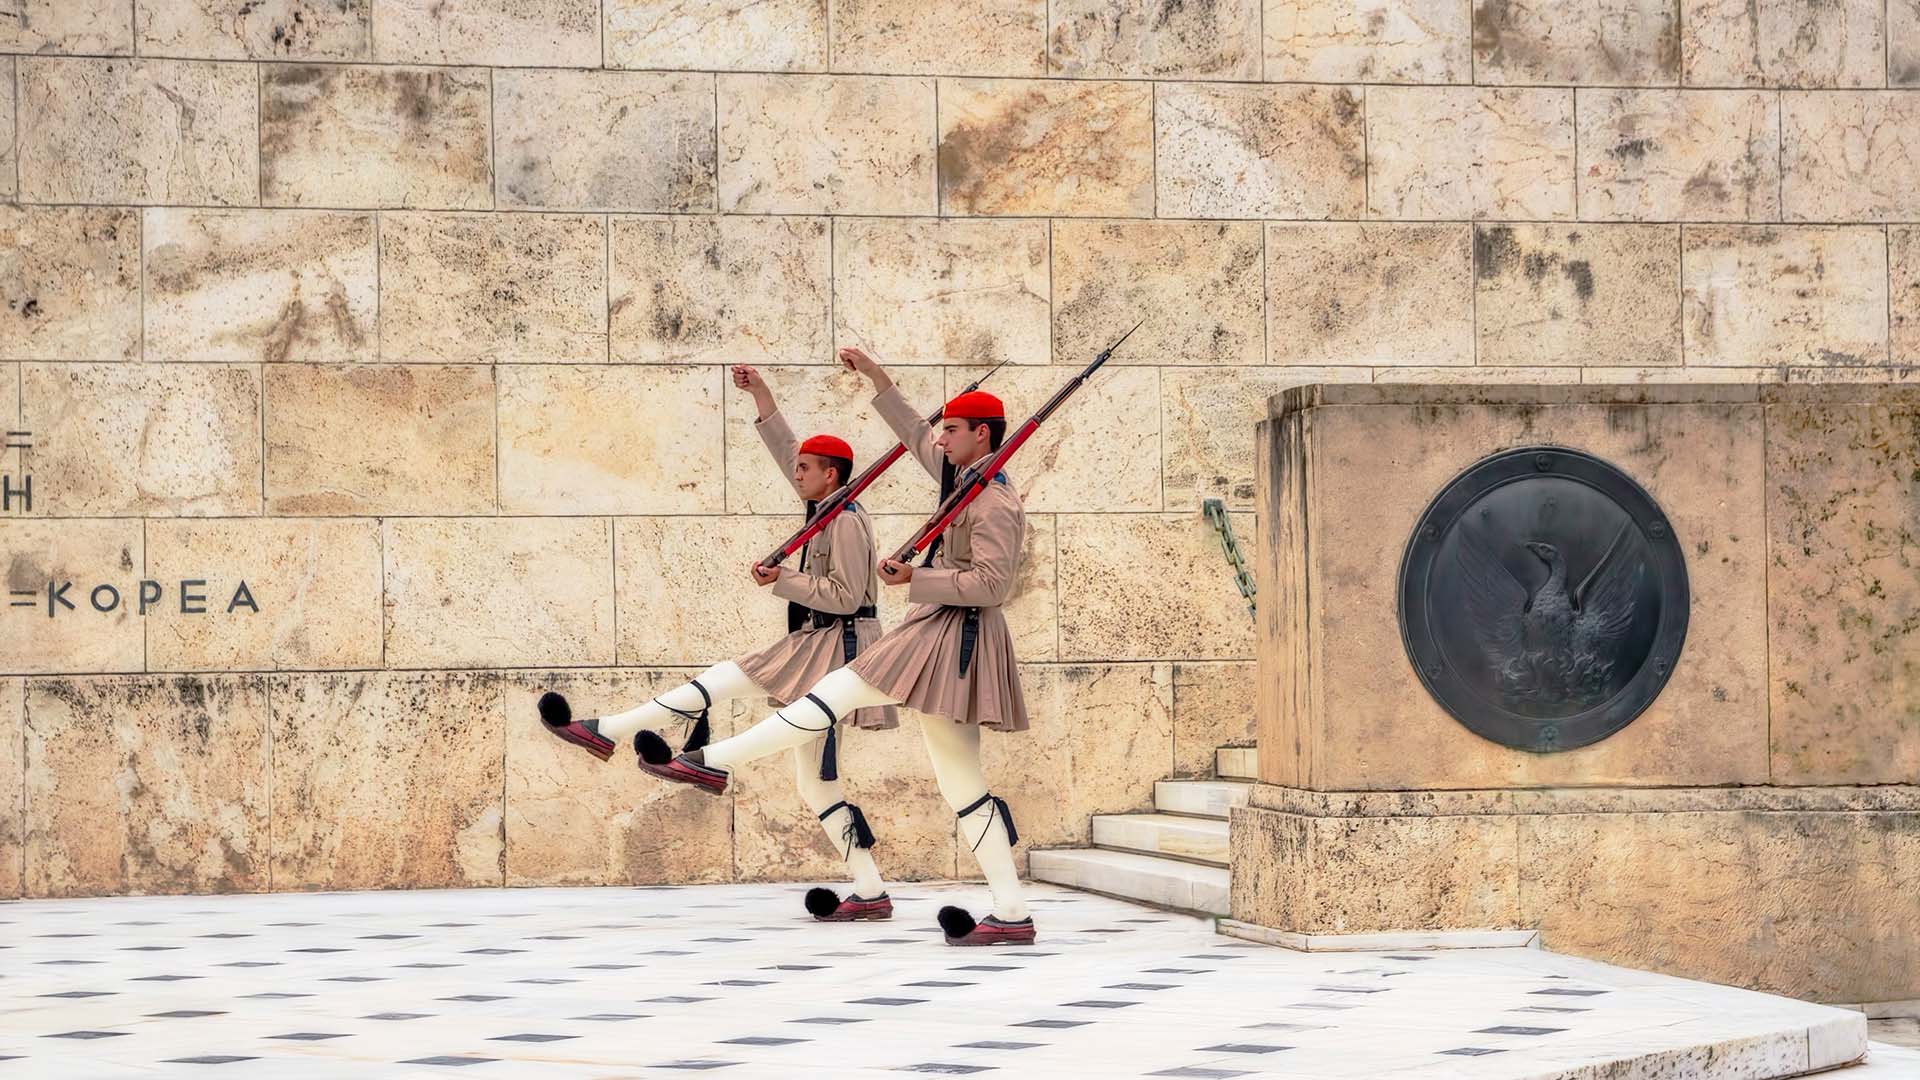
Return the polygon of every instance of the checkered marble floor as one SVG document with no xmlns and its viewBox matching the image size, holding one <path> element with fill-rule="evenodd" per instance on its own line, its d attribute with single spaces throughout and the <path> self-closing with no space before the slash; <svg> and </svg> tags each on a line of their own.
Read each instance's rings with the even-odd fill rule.
<svg viewBox="0 0 1920 1080">
<path fill-rule="evenodd" d="M 0 903 L 0 1075 L 43 1077 L 639 1076 L 828 1077 L 922 1073 L 997 1077 L 1501 1077 L 1590 1076 L 1579 1067 L 1642 1056 L 1646 1066 L 1605 1076 L 1789 1076 L 1836 1054 L 1858 1055 L 1855 1014 L 1523 949 L 1384 954 L 1304 954 L 1215 936 L 1210 922 L 1047 886 L 1032 887 L 1041 941 L 1035 947 L 964 951 L 942 945 L 932 916 L 942 903 L 984 901 L 979 885 L 903 885 L 892 924 L 814 925 L 800 909 L 801 886 L 761 885 L 136 898 Z"/>
</svg>

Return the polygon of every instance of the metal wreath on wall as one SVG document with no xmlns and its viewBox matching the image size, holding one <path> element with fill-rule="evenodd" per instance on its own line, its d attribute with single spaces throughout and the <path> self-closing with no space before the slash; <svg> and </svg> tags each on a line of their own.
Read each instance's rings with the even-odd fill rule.
<svg viewBox="0 0 1920 1080">
<path fill-rule="evenodd" d="M 1404 552 L 1399 575 L 1399 621 L 1406 654 L 1428 691 L 1449 714 L 1478 735 L 1512 748 L 1541 753 L 1573 749 L 1602 740 L 1625 727 L 1655 700 L 1679 660 L 1689 619 L 1689 590 L 1683 551 L 1672 527 L 1651 495 L 1622 471 L 1596 456 L 1564 447 L 1538 446 L 1503 451 L 1479 460 L 1448 483 L 1422 514 Z"/>
</svg>

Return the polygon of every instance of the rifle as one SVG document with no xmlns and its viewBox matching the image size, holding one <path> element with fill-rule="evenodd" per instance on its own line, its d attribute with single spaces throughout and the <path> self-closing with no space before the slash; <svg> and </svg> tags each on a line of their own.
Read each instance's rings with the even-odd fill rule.
<svg viewBox="0 0 1920 1080">
<path fill-rule="evenodd" d="M 953 490 L 908 542 L 892 556 L 894 562 L 907 563 L 944 531 L 1043 422 L 1081 386 L 1145 320 L 1143 319 L 1112 344 L 1098 354 L 1090 365 L 1061 388 L 989 457 L 968 467 L 956 480 Z"/>
<path fill-rule="evenodd" d="M 907 451 L 904 443 L 896 443 L 892 450 L 871 464 L 850 482 L 818 505 L 813 515 L 803 526 L 760 562 L 761 567 L 773 568 L 779 566 L 787 557 L 800 550 L 873 483 Z M 1008 361 L 1002 361 L 966 387 L 964 392 L 976 389 Z M 942 418 L 943 409 L 938 409 L 927 418 L 928 425 L 938 424 Z"/>
</svg>

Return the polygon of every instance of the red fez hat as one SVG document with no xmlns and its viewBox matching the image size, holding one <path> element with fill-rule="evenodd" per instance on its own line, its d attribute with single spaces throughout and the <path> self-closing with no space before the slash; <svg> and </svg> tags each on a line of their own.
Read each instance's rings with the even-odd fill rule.
<svg viewBox="0 0 1920 1080">
<path fill-rule="evenodd" d="M 995 396 L 984 391 L 974 390 L 960 394 L 947 403 L 943 411 L 943 417 L 980 420 L 1005 419 L 1004 404 Z"/>
<path fill-rule="evenodd" d="M 830 434 L 815 434 L 800 444 L 799 452 L 829 457 L 851 459 L 853 455 L 849 444 L 844 440 Z"/>
</svg>

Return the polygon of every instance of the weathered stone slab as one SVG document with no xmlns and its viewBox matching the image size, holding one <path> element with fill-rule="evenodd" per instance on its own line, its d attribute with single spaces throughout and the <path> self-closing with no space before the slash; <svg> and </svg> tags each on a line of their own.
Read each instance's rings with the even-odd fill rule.
<svg viewBox="0 0 1920 1080">
<path fill-rule="evenodd" d="M 1920 503 L 1913 497 L 1920 478 L 1920 407 L 1833 404 L 1770 407 L 1767 419 L 1767 494 L 1770 540 L 1769 587 L 1772 781 L 1783 784 L 1920 784 L 1920 733 L 1911 720 L 1920 709 L 1920 682 L 1914 678 L 1920 638 Z"/>
<path fill-rule="evenodd" d="M 376 230 L 374 214 L 324 211 L 151 209 L 145 213 L 145 358 L 155 361 L 279 362 L 349 362 L 375 359 L 379 314 Z"/>
<path fill-rule="evenodd" d="M 829 0 L 768 0 L 747 5 L 733 0 L 604 0 L 606 66 L 614 68 L 747 70 L 754 71 L 820 71 L 826 68 Z"/>
<path fill-rule="evenodd" d="M 142 522 L 132 519 L 81 521 L 0 519 L 0 552 L 5 552 L 7 588 L 25 595 L 9 595 L 9 601 L 27 601 L 28 607 L 6 609 L 10 631 L 0 639 L 0 670 L 12 673 L 138 672 L 144 670 L 144 628 L 137 601 L 145 561 Z M 36 489 L 36 511 L 40 509 L 41 492 Z"/>
<path fill-rule="evenodd" d="M 234 60 L 368 60 L 374 0 L 174 0 L 161 3 L 136 4 L 133 23 L 141 56 Z M 389 19 L 412 5 L 386 3 L 379 13 Z"/>
<path fill-rule="evenodd" d="M 1365 200 L 1367 157 L 1362 91 L 1345 87 L 1310 86 L 1170 84 L 1157 88 L 1157 214 L 1176 217 L 1297 218 L 1360 217 Z"/>
<path fill-rule="evenodd" d="M 611 665 L 614 653 L 613 534 L 605 518 L 504 518 L 389 518 L 384 521 L 386 636 L 386 664 L 394 668 Z"/>
<path fill-rule="evenodd" d="M 41 202 L 149 204 L 158 203 L 251 205 L 259 202 L 258 118 L 253 65 L 160 60 L 24 57 L 18 60 L 18 163 L 21 198 Z"/>
<path fill-rule="evenodd" d="M 1887 85 L 1887 60 L 1884 21 L 1888 5 L 1872 0 L 1840 0 L 1829 2 L 1750 3 L 1746 0 L 1681 0 L 1686 83 L 1690 85 L 1817 87 L 1871 87 Z"/>
<path fill-rule="evenodd" d="M 17 88 L 14 57 L 7 57 L 0 63 L 0 89 L 0 199 L 15 201 L 18 197 L 18 180 L 16 144 Z"/>
<path fill-rule="evenodd" d="M 837 365 L 833 367 L 764 367 L 759 369 L 776 396 L 776 405 L 799 439 L 822 431 L 846 438 L 855 452 L 854 471 L 862 470 L 897 444 L 897 439 L 872 405 L 872 389 L 865 377 Z M 791 485 L 788 473 L 772 460 L 755 428 L 757 411 L 749 395 L 726 386 L 726 512 L 787 516 L 796 529 L 801 521 L 802 504 Z M 899 512 L 923 517 L 933 504 L 934 481 L 910 458 L 898 462 L 857 500 L 871 513 Z M 946 400 L 944 372 L 930 368 L 901 367 L 890 373 L 903 396 L 926 416 Z M 917 522 L 898 527 L 904 537 L 917 527 Z"/>
<path fill-rule="evenodd" d="M 612 357 L 615 361 L 649 363 L 822 363 L 830 358 L 831 267 L 829 225 L 825 219 L 727 215 L 723 216 L 619 217 L 612 219 L 610 280 Z"/>
<path fill-rule="evenodd" d="M 1360 0 L 1336 5 L 1317 0 L 1264 0 L 1265 77 L 1274 80 L 1328 82 L 1449 83 L 1469 80 L 1471 65 L 1470 0 L 1434 3 L 1423 0 Z"/>
<path fill-rule="evenodd" d="M 862 347 L 884 364 L 998 363 L 1045 364 L 1049 359 L 1049 318 L 1048 229 L 1043 221 L 845 220 L 835 222 L 834 277 L 834 345 Z"/>
<path fill-rule="evenodd" d="M 711 367 L 526 365 L 499 367 L 499 490 L 502 512 L 512 514 L 653 513 L 714 513 L 723 510 L 721 369 Z"/>
<path fill-rule="evenodd" d="M 1105 437 L 1104 433 L 1156 430 L 1160 413 L 1158 371 L 1146 367 L 1107 368 L 1087 383 L 1027 441 L 1007 472 L 1022 498 L 1026 513 L 1148 511 L 1161 507 L 1160 454 L 1152 439 Z M 1059 387 L 1064 378 L 1059 370 L 1008 367 L 996 373 L 988 387 L 1005 402 L 1008 417 L 1026 418 L 1039 408 Z M 958 368 L 948 370 L 948 393 L 958 393 L 968 382 L 984 374 L 984 369 Z"/>
<path fill-rule="evenodd" d="M 379 514 L 492 513 L 496 508 L 494 379 L 491 368 L 478 365 L 286 365 L 264 368 L 267 417 L 265 483 L 268 511 L 275 514 Z"/>
<path fill-rule="evenodd" d="M 446 214 L 396 213 L 383 215 L 380 228 L 381 352 L 384 359 L 400 362 L 603 363 L 607 355 L 606 226 L 599 216 L 547 214 Z"/>
<path fill-rule="evenodd" d="M 1651 90 L 1605 89 L 1580 91 L 1579 142 L 1579 203 L 1581 216 L 1592 219 L 1689 221 L 1766 220 L 1779 216 L 1780 104 L 1777 95 L 1739 90 Z"/>
<path fill-rule="evenodd" d="M 551 690 L 564 694 L 580 717 L 628 710 L 698 673 L 694 670 L 658 670 L 514 672 L 499 675 L 498 714 L 477 719 L 481 726 L 504 729 L 505 777 L 505 883 L 514 886 L 681 884 L 732 881 L 734 805 L 741 798 L 718 799 L 684 786 L 640 781 L 626 747 L 606 763 L 546 733 L 534 707 L 541 693 Z M 722 705 L 714 717 L 716 737 L 724 735 L 730 726 L 728 706 Z"/>
<path fill-rule="evenodd" d="M 1253 629 L 1214 530 L 1199 514 L 1062 514 L 1059 518 L 1061 656 L 1065 659 L 1243 659 L 1253 656 Z M 1252 515 L 1235 514 L 1232 521 L 1238 536 L 1254 537 Z M 1156 568 L 1150 576 L 1124 570 L 1126 566 Z"/>
<path fill-rule="evenodd" d="M 488 673 L 355 672 L 272 676 L 272 885 L 283 891 L 494 886 L 504 884 L 503 771 L 500 676 Z"/>
<path fill-rule="evenodd" d="M 56 516 L 175 515 L 235 516 L 259 514 L 261 507 L 260 378 L 253 365 L 108 364 L 26 364 L 21 367 L 21 427 L 32 432 L 35 512 Z"/>
<path fill-rule="evenodd" d="M 1690 226 L 1684 229 L 1684 329 L 1687 362 L 1708 365 L 1742 365 L 1792 363 L 1853 367 L 1886 363 L 1888 290 L 1885 232 L 1877 226 L 1789 227 L 1756 226 Z"/>
<path fill-rule="evenodd" d="M 20 898 L 24 888 L 25 761 L 24 756 L 24 680 L 17 678 L 0 679 L 0 900 Z"/>
<path fill-rule="evenodd" d="M 1890 358 L 1894 364 L 1920 365 L 1920 226 L 1894 226 L 1889 229 L 1890 343 Z"/>
<path fill-rule="evenodd" d="M 1264 364 L 1262 239 L 1258 222 L 1056 221 L 1052 227 L 1053 335 L 1054 361 L 1082 365 L 1144 317 L 1147 321 L 1112 360 L 1113 364 Z"/>
<path fill-rule="evenodd" d="M 992 76 L 1039 76 L 1045 74 L 1046 0 L 952 0 L 934 5 L 914 0 L 836 0 L 832 5 L 832 58 L 834 71 L 867 73 Z"/>
<path fill-rule="evenodd" d="M 719 205 L 723 211 L 743 213 L 932 214 L 938 210 L 935 178 L 937 127 L 934 79 L 831 76 L 730 75 L 718 77 Z"/>
<path fill-rule="evenodd" d="M 1139 0 L 1116 4 L 1093 0 L 1060 0 L 1049 5 L 1048 63 L 1051 74 L 1079 77 L 1173 78 L 1252 80 L 1259 79 L 1262 57 L 1261 0 L 1232 0 L 1196 5 Z"/>
<path fill-rule="evenodd" d="M 1484 225 L 1475 227 L 1475 316 L 1479 365 L 1676 365 L 1681 362 L 1680 227 L 1676 225 L 1539 225 Z"/>
<path fill-rule="evenodd" d="M 268 887 L 268 704 L 265 680 L 259 676 L 125 676 L 28 679 L 25 712 L 25 894 L 38 898 L 133 893 L 219 893 L 265 891 Z"/>
<path fill-rule="evenodd" d="M 1089 216 L 1149 217 L 1154 211 L 1154 88 L 1134 82 L 942 79 L 939 88 L 939 192 L 941 213 L 957 215 Z"/>
<path fill-rule="evenodd" d="M 1373 372 L 1368 367 L 1241 368 L 1169 369 L 1161 371 L 1161 433 L 1166 509 L 1198 511 L 1207 498 L 1221 498 L 1232 509 L 1253 509 L 1255 494 L 1255 439 L 1252 426 L 1267 413 L 1267 399 L 1286 387 L 1319 382 L 1369 381 Z M 1250 546 L 1251 536 L 1240 536 L 1240 543 Z"/>
<path fill-rule="evenodd" d="M 1782 216 L 1790 220 L 1833 221 L 1900 221 L 1920 217 L 1920 100 L 1905 91 L 1877 92 L 1814 92 L 1783 95 L 1782 138 L 1783 174 L 1781 180 Z"/>
<path fill-rule="evenodd" d="M 464 0 L 459 4 L 421 3 L 416 0 L 373 0 L 375 16 L 373 44 L 374 59 L 389 63 L 466 64 L 491 66 L 598 67 L 602 62 L 600 0 Z"/>
<path fill-rule="evenodd" d="M 382 666 L 382 595 L 381 547 L 378 523 L 370 519 L 316 518 L 312 519 L 228 519 L 217 521 L 158 520 L 147 523 L 144 577 L 160 583 L 167 595 L 145 615 L 148 670 L 303 670 Z M 203 613 L 182 612 L 179 582 L 200 579 Z"/>
<path fill-rule="evenodd" d="M 1892 0 L 1887 6 L 1888 20 L 1888 86 L 1893 87 L 1920 87 L 1920 7 L 1911 0 Z"/>
<path fill-rule="evenodd" d="M 12 0 L 5 17 L 0 17 L 0 50 L 11 53 L 68 53 L 94 55 L 130 55 L 133 50 L 133 0 Z"/>
<path fill-rule="evenodd" d="M 693 211 L 714 209 L 714 77 L 708 74 L 587 71 L 503 71 L 494 74 L 498 202 L 500 206 L 598 210 Z"/>
<path fill-rule="evenodd" d="M 1368 212 L 1371 216 L 1406 219 L 1465 219 L 1494 218 L 1565 219 L 1575 217 L 1574 94 L 1571 89 L 1504 89 L 1374 86 L 1367 89 Z"/>
<path fill-rule="evenodd" d="M 1507 0 L 1479 0 L 1474 11 L 1474 81 L 1484 84 L 1619 85 L 1677 85 L 1681 64 L 1678 0 L 1542 0 L 1530 3 L 1512 3 Z"/>
<path fill-rule="evenodd" d="M 489 143 L 492 97 L 487 70 L 472 68 L 423 68 L 288 64 L 262 67 L 259 91 L 261 197 L 270 205 L 387 208 L 491 209 L 493 179 Z M 501 118 L 514 116 L 502 100 Z"/>
<path fill-rule="evenodd" d="M 678 664 L 702 667 L 764 647 L 786 633 L 786 605 L 764 588 L 753 588 L 747 569 L 794 530 L 794 517 L 633 517 L 614 520 L 613 552 L 618 603 L 618 662 L 622 664 Z"/>
<path fill-rule="evenodd" d="M 138 211 L 104 208 L 23 208 L 0 205 L 0 294 L 4 294 L 5 310 L 0 313 L 0 358 L 72 361 L 114 361 L 137 359 L 140 339 L 140 280 L 141 224 Z"/>
<path fill-rule="evenodd" d="M 1257 741 L 1257 720 L 1254 705 L 1254 664 L 1243 661 L 1217 662 L 1176 662 L 1171 666 L 1172 689 L 1174 776 L 1212 776 L 1215 763 L 1215 751 L 1222 746 L 1251 746 Z"/>
<path fill-rule="evenodd" d="M 1473 363 L 1471 230 L 1462 224 L 1269 225 L 1267 239 L 1267 345 L 1270 364 L 1411 366 L 1466 365 Z"/>
</svg>

